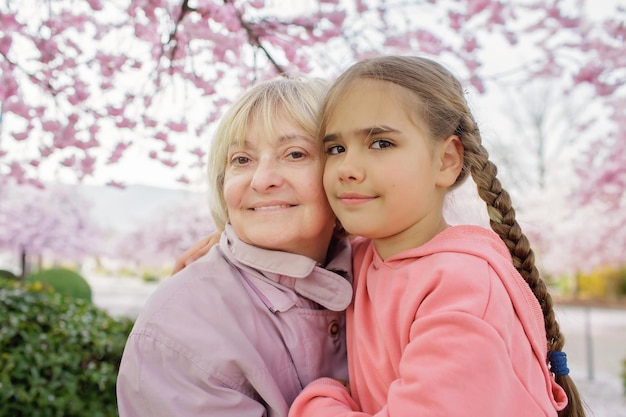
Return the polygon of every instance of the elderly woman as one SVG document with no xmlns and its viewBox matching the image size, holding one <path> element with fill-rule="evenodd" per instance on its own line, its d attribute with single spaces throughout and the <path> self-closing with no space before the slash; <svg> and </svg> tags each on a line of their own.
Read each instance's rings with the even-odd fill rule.
<svg viewBox="0 0 626 417">
<path fill-rule="evenodd" d="M 318 109 L 327 89 L 323 81 L 279 78 L 256 86 L 237 101 L 222 120 L 210 148 L 209 172 L 213 218 L 219 229 L 224 229 L 219 242 L 210 252 L 163 283 L 150 298 L 142 310 L 128 339 L 120 367 L 117 388 L 120 417 L 173 416 L 250 416 L 285 417 L 292 402 L 305 385 L 322 376 L 347 380 L 344 310 L 351 301 L 351 255 L 349 243 L 335 235 L 336 221 L 322 189 L 323 156 L 316 136 Z"/>
</svg>

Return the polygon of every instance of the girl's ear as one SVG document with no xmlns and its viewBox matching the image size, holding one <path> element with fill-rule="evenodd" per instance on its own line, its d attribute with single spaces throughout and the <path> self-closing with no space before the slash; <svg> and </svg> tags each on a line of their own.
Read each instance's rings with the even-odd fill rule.
<svg viewBox="0 0 626 417">
<path fill-rule="evenodd" d="M 450 135 L 441 145 L 439 149 L 440 167 L 438 177 L 436 184 L 442 187 L 451 187 L 456 181 L 458 176 L 462 170 L 464 157 L 464 148 L 461 141 L 457 135 Z"/>
</svg>

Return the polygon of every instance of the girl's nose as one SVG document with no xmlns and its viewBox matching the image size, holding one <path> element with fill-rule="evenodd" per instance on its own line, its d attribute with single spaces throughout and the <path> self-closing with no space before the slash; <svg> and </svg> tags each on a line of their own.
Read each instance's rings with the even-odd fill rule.
<svg viewBox="0 0 626 417">
<path fill-rule="evenodd" d="M 352 181 L 359 182 L 363 180 L 365 175 L 365 172 L 357 154 L 346 151 L 342 154 L 341 160 L 338 164 L 337 169 L 338 176 L 340 181 Z"/>
<path fill-rule="evenodd" d="M 252 177 L 250 187 L 258 192 L 266 192 L 271 189 L 278 187 L 283 184 L 284 180 L 278 161 L 272 158 L 259 158 L 257 165 Z"/>
</svg>

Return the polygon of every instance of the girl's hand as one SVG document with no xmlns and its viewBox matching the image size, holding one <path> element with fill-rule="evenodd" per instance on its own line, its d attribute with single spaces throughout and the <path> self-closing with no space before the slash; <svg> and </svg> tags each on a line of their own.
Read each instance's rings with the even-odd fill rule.
<svg viewBox="0 0 626 417">
<path fill-rule="evenodd" d="M 212 247 L 219 242 L 221 232 L 217 231 L 195 243 L 179 257 L 176 260 L 172 273 L 172 275 L 178 272 L 207 253 L 210 249 Z"/>
</svg>

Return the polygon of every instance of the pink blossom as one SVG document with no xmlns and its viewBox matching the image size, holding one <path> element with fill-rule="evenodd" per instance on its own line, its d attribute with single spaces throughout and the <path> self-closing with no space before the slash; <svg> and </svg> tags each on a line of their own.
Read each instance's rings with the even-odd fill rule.
<svg viewBox="0 0 626 417">
<path fill-rule="evenodd" d="M 203 159 L 207 153 L 202 150 L 203 149 L 198 148 L 194 148 L 194 149 L 190 151 L 191 154 L 196 156 L 200 159 Z"/>
<path fill-rule="evenodd" d="M 16 180 L 19 185 L 25 181 L 26 172 L 18 162 L 12 162 L 9 166 L 9 171 L 10 169 L 8 176 Z"/>
<path fill-rule="evenodd" d="M 102 5 L 100 0 L 87 0 L 91 8 L 96 11 L 102 10 Z"/>
<path fill-rule="evenodd" d="M 581 83 L 585 82 L 589 83 L 594 84 L 602 73 L 604 68 L 594 63 L 589 63 L 588 65 L 582 68 L 574 78 L 574 83 Z"/>
<path fill-rule="evenodd" d="M 467 3 L 467 15 L 469 16 L 473 16 L 478 14 L 485 10 L 490 4 L 490 0 L 468 0 Z"/>
<path fill-rule="evenodd" d="M 157 121 L 151 118 L 145 116 L 142 118 L 143 124 L 147 127 L 156 127 L 157 125 Z"/>
<path fill-rule="evenodd" d="M 172 131 L 177 132 L 183 132 L 187 130 L 187 124 L 184 122 L 175 122 L 171 121 L 173 122 L 169 122 L 165 125 Z"/>
<path fill-rule="evenodd" d="M 44 159 L 50 156 L 56 150 L 52 147 L 40 147 L 39 150 L 41 157 Z"/>
<path fill-rule="evenodd" d="M 62 160 L 61 163 L 64 166 L 69 167 L 73 167 L 76 163 L 76 156 L 74 155 L 71 156 Z"/>
<path fill-rule="evenodd" d="M 462 15 L 456 12 L 451 11 L 448 13 L 448 17 L 450 22 L 451 29 L 457 31 L 462 28 L 463 23 L 465 22 L 465 17 Z"/>
<path fill-rule="evenodd" d="M 414 34 L 419 43 L 421 50 L 426 53 L 434 55 L 441 53 L 443 48 L 441 40 L 430 32 L 423 30 L 419 30 Z"/>
<path fill-rule="evenodd" d="M 119 128 L 132 129 L 136 127 L 137 123 L 125 117 L 124 117 L 117 121 L 116 122 L 116 126 Z"/>
<path fill-rule="evenodd" d="M 480 78 L 476 76 L 472 76 L 470 79 L 470 84 L 481 94 L 485 92 L 485 86 L 483 82 Z"/>
<path fill-rule="evenodd" d="M 12 44 L 12 39 L 8 36 L 3 36 L 1 37 L 0 38 L 0 54 L 7 55 L 8 55 L 10 49 Z"/>
<path fill-rule="evenodd" d="M 121 158 L 122 157 L 124 152 L 128 147 L 130 143 L 119 142 L 116 146 L 109 158 L 107 162 L 109 164 L 117 163 Z"/>
<path fill-rule="evenodd" d="M 345 11 L 339 10 L 335 10 L 335 11 L 325 14 L 325 18 L 329 20 L 333 25 L 338 26 L 342 26 L 343 23 L 346 17 L 346 15 Z"/>
<path fill-rule="evenodd" d="M 400 36 L 389 36 L 385 41 L 385 45 L 389 47 L 392 47 L 400 49 L 408 49 L 410 45 L 410 38 L 406 35 L 402 35 Z"/>
<path fill-rule="evenodd" d="M 468 37 L 466 38 L 464 43 L 464 47 L 463 47 L 466 52 L 471 53 L 477 48 L 478 44 L 476 38 L 472 36 L 473 37 Z"/>
<path fill-rule="evenodd" d="M 11 13 L 0 13 L 0 26 L 5 33 L 10 33 L 13 31 L 20 32 L 21 24 L 17 20 L 15 15 Z"/>
<path fill-rule="evenodd" d="M 22 141 L 28 139 L 30 131 L 26 131 L 24 132 L 14 133 L 12 134 L 13 138 L 17 141 Z"/>
<path fill-rule="evenodd" d="M 42 129 L 45 131 L 54 133 L 55 132 L 59 131 L 62 127 L 59 122 L 52 120 L 47 120 L 42 123 Z"/>
<path fill-rule="evenodd" d="M 6 76 L 0 72 L 0 99 L 5 100 L 12 97 L 17 95 L 19 88 L 17 82 L 13 76 L 12 76 L 8 70 Z"/>
<path fill-rule="evenodd" d="M 174 161 L 170 159 L 161 159 L 160 162 L 165 165 L 169 167 L 174 167 L 179 164 L 177 163 L 179 162 Z"/>
<path fill-rule="evenodd" d="M 15 114 L 25 119 L 29 119 L 30 107 L 22 100 L 15 97 L 13 99 L 7 100 L 3 103 L 3 111 L 10 112 Z"/>
<path fill-rule="evenodd" d="M 89 155 L 85 155 L 81 161 L 80 160 L 80 164 L 81 172 L 85 175 L 93 175 L 94 172 L 96 159 L 92 157 Z"/>
<path fill-rule="evenodd" d="M 107 113 L 111 116 L 115 117 L 120 116 L 124 114 L 124 108 L 122 107 L 107 106 Z"/>
</svg>

